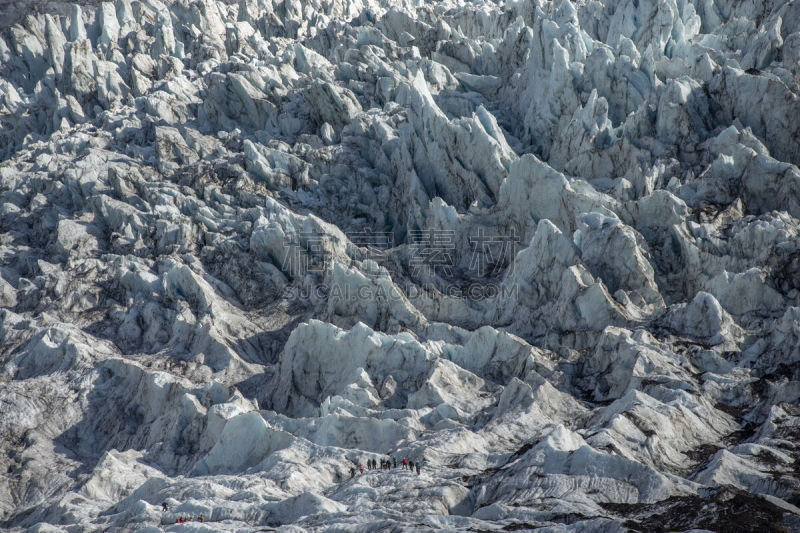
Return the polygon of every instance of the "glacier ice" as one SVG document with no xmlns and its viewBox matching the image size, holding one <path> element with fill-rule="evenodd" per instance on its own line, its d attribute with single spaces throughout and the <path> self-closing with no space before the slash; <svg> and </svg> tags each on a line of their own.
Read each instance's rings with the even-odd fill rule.
<svg viewBox="0 0 800 533">
<path fill-rule="evenodd" d="M 31 531 L 489 531 L 541 528 L 546 531 L 704 530 L 717 531 L 800 530 L 800 79 L 800 2 L 711 0 L 446 0 L 431 2 L 372 0 L 117 0 L 113 2 L 2 4 L 0 18 L 0 389 L 0 530 Z M 422 469 L 353 469 L 389 457 L 414 460 Z"/>
</svg>

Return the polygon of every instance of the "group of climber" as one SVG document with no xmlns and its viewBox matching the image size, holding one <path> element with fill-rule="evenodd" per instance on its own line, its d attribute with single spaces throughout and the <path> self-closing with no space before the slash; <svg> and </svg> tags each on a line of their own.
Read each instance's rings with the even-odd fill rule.
<svg viewBox="0 0 800 533">
<path fill-rule="evenodd" d="M 421 465 L 420 461 L 415 462 L 404 457 L 401 462 L 401 468 L 405 470 L 409 470 L 413 473 L 416 468 L 417 475 L 420 475 L 421 471 Z M 380 460 L 380 470 L 386 470 L 392 469 L 398 467 L 398 462 L 396 457 L 389 457 Z M 379 467 L 378 460 L 374 459 L 369 459 L 366 461 L 366 470 L 377 470 Z M 358 465 L 358 470 L 361 475 L 365 469 L 365 465 L 362 463 Z M 350 477 L 353 478 L 356 472 L 356 467 L 350 467 Z"/>
<path fill-rule="evenodd" d="M 205 521 L 204 514 L 201 513 L 200 515 L 195 518 L 194 516 L 181 516 L 176 519 L 175 524 L 179 523 L 192 522 L 196 520 L 198 522 L 203 522 Z"/>
</svg>

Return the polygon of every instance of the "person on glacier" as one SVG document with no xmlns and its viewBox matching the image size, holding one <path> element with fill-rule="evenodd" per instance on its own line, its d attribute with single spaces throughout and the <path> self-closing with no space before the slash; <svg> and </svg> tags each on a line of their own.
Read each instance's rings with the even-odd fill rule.
<svg viewBox="0 0 800 533">
<path fill-rule="evenodd" d="M 413 473 L 414 467 L 414 462 L 410 460 L 409 461 L 409 471 L 410 469 Z"/>
<path fill-rule="evenodd" d="M 167 502 L 163 502 L 162 505 L 162 510 L 165 512 L 169 510 L 169 507 Z"/>
<path fill-rule="evenodd" d="M 415 466 L 416 466 L 416 471 L 417 475 L 420 475 L 420 462 L 418 461 Z"/>
<path fill-rule="evenodd" d="M 352 479 L 355 475 L 355 468 L 351 466 L 350 469 L 350 476 Z"/>
<path fill-rule="evenodd" d="M 392 457 L 393 463 L 394 464 L 393 468 L 397 468 L 397 461 L 396 457 Z"/>
<path fill-rule="evenodd" d="M 402 469 L 407 469 L 408 463 L 406 458 L 403 458 L 402 463 Z"/>
<path fill-rule="evenodd" d="M 364 465 L 362 464 L 359 465 L 359 470 L 360 474 L 363 474 L 364 470 Z"/>
</svg>

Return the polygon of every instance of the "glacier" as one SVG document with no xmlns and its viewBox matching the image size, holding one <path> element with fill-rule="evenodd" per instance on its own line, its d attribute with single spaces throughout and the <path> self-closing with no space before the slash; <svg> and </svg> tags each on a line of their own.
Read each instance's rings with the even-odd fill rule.
<svg viewBox="0 0 800 533">
<path fill-rule="evenodd" d="M 17 532 L 302 531 L 798 531 L 800 523 L 800 2 L 792 0 L 435 0 L 119 0 L 112 2 L 2 4 L 0 22 L 0 500 L 0 529 Z M 358 465 L 391 457 L 420 464 L 419 473 L 401 468 L 358 471 Z"/>
</svg>

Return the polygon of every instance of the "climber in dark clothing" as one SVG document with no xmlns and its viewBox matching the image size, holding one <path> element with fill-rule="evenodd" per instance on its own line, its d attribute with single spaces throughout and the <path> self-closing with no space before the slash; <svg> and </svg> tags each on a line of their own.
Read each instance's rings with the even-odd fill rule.
<svg viewBox="0 0 800 533">
<path fill-rule="evenodd" d="M 355 475 L 355 469 L 354 467 L 350 467 L 350 475 L 352 479 Z"/>
<path fill-rule="evenodd" d="M 394 464 L 393 468 L 397 468 L 397 461 L 396 457 L 393 457 L 392 459 Z"/>
<path fill-rule="evenodd" d="M 420 474 L 420 464 L 418 461 L 416 464 L 416 472 L 419 476 Z"/>
<path fill-rule="evenodd" d="M 414 463 L 413 461 L 409 461 L 409 470 L 413 471 L 414 469 Z"/>
<path fill-rule="evenodd" d="M 167 502 L 163 502 L 162 505 L 162 510 L 166 512 L 167 511 L 169 510 L 169 507 Z"/>
</svg>

